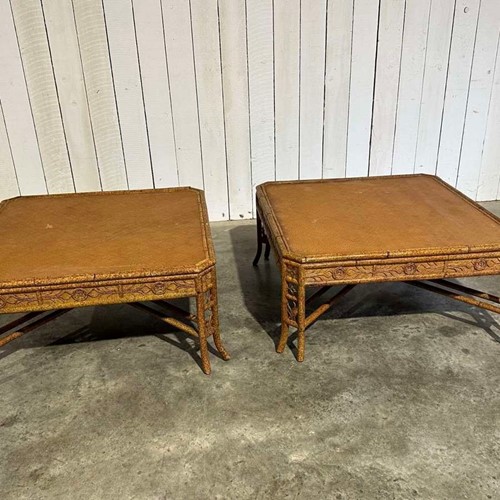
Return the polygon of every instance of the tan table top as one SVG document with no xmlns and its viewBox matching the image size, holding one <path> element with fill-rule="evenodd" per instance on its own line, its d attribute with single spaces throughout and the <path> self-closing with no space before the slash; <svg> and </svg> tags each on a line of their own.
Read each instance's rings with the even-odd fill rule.
<svg viewBox="0 0 500 500">
<path fill-rule="evenodd" d="M 205 206 L 203 192 L 190 188 L 169 189 L 20 197 L 0 203 L 0 287 L 23 285 L 29 282 L 40 284 L 161 275 L 192 272 L 208 267 L 214 263 L 214 259 Z"/>
<path fill-rule="evenodd" d="M 312 181 L 270 182 L 257 187 L 257 195 L 264 217 L 278 237 L 278 247 L 282 254 L 290 254 L 295 260 L 311 262 L 325 260 L 329 258 L 362 259 L 425 255 L 439 255 L 500 250 L 500 222 L 497 218 L 434 176 L 422 175 Z"/>
</svg>

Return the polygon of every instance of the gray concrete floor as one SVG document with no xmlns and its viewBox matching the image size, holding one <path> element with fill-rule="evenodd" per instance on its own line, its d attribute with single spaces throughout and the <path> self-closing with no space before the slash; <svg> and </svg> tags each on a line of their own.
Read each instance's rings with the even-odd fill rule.
<svg viewBox="0 0 500 500">
<path fill-rule="evenodd" d="M 213 374 L 208 378 L 201 372 L 183 335 L 169 331 L 162 323 L 126 305 L 78 309 L 0 350 L 0 499 L 89 499 L 120 498 L 193 499 L 197 498 L 472 499 L 500 499 L 500 328 L 494 315 L 403 284 L 366 285 L 355 288 L 334 311 L 323 317 L 308 331 L 305 363 L 297 363 L 290 348 L 281 355 L 275 354 L 273 339 L 279 319 L 279 277 L 274 263 L 262 263 L 257 270 L 251 267 L 254 247 L 254 222 L 213 223 L 213 232 L 218 260 L 219 294 L 222 334 L 232 359 L 226 363 L 212 355 Z M 468 281 L 490 291 L 500 293 L 499 278 L 485 278 Z"/>
</svg>

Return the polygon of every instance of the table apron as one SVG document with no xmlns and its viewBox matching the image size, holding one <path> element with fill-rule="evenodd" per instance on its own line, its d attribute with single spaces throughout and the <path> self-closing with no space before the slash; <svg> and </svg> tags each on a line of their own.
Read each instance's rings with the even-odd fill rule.
<svg viewBox="0 0 500 500">
<path fill-rule="evenodd" d="M 114 281 L 108 282 L 71 284 L 39 287 L 33 286 L 17 290 L 13 289 L 0 292 L 0 313 L 12 313 L 38 311 L 110 304 L 160 300 L 195 296 L 201 290 L 207 287 L 206 273 L 200 273 L 199 275 L 182 277 L 146 278 L 142 280 Z"/>
<path fill-rule="evenodd" d="M 342 264 L 338 263 L 327 265 L 301 265 L 305 285 L 324 285 L 347 284 L 393 281 L 421 280 L 445 278 L 454 278 L 500 274 L 500 256 L 481 256 L 476 253 L 473 257 L 459 258 L 449 258 L 438 260 L 424 260 L 420 259 L 395 262 Z"/>
</svg>

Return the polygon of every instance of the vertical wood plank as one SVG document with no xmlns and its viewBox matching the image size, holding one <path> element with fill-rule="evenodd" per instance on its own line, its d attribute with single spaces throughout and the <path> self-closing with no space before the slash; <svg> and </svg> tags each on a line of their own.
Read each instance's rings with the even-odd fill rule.
<svg viewBox="0 0 500 500">
<path fill-rule="evenodd" d="M 21 193 L 25 195 L 46 193 L 46 187 L 31 110 L 19 49 L 10 6 L 9 0 L 0 0 L 0 95 L 3 100 L 2 104 L 5 124 L 8 128 L 11 151 L 17 174 Z"/>
<path fill-rule="evenodd" d="M 73 192 L 75 188 L 73 180 L 64 131 L 45 27 L 44 17 L 39 0 L 13 0 L 11 2 L 18 39 L 31 105 L 47 185 L 49 193 Z"/>
<path fill-rule="evenodd" d="M 500 194 L 499 190 L 500 184 L 500 142 L 498 139 L 500 136 L 500 32 L 497 42 L 497 49 L 493 84 L 491 94 L 486 132 L 485 136 L 483 154 L 481 163 L 480 174 L 476 198 L 481 201 L 500 199 Z"/>
<path fill-rule="evenodd" d="M 220 55 L 218 7 L 217 0 L 191 0 L 194 53 L 200 126 L 204 181 L 209 217 L 213 220 L 227 220 L 229 216 L 228 191 L 226 162 L 224 120 L 222 92 L 222 75 Z"/>
<path fill-rule="evenodd" d="M 263 182 L 275 179 L 274 103 L 273 66 L 273 0 L 247 0 L 247 29 L 249 84 L 251 143 L 252 183 L 254 187 Z"/>
<path fill-rule="evenodd" d="M 226 144 L 230 213 L 230 219 L 252 218 L 252 193 L 250 155 L 250 142 L 248 88 L 245 0 L 219 0 L 221 40 L 221 49 L 223 84 L 224 111 L 226 135 Z"/>
<path fill-rule="evenodd" d="M 458 175 L 457 188 L 468 196 L 475 199 L 478 188 L 481 161 L 486 130 L 494 71 L 497 46 L 497 38 L 500 26 L 500 9 L 497 0 L 482 0 L 480 9 L 469 92 L 466 111 L 464 132 L 463 136 Z"/>
<path fill-rule="evenodd" d="M 376 71 L 372 132 L 369 175 L 387 175 L 391 174 L 398 97 L 403 28 L 405 9 L 405 0 L 382 0 L 380 10 L 377 64 Z"/>
<path fill-rule="evenodd" d="M 81 59 L 95 146 L 101 181 L 103 190 L 119 190 L 128 188 L 128 184 L 124 160 L 121 136 L 118 119 L 109 55 L 103 8 L 101 0 L 72 0 L 77 31 Z"/>
<path fill-rule="evenodd" d="M 455 0 L 432 1 L 431 7 L 427 41 L 426 58 L 420 113 L 414 173 L 425 173 L 434 174 L 436 170 L 442 114 L 448 68 L 448 59 L 450 51 L 451 36 L 455 4 Z"/>
<path fill-rule="evenodd" d="M 76 191 L 97 191 L 101 189 L 101 184 L 99 175 L 87 100 L 73 11 L 72 3 L 65 0 L 44 0 L 42 2 L 58 95 Z"/>
<path fill-rule="evenodd" d="M 6 199 L 13 197 L 18 196 L 20 193 L 15 170 L 5 121 L 2 104 L 0 100 L 0 177 L 1 181 L 0 186 L 0 201 Z"/>
<path fill-rule="evenodd" d="M 300 70 L 299 66 L 300 56 L 300 0 L 274 0 L 274 52 L 275 88 L 276 177 L 277 180 L 295 179 L 299 178 L 299 80 Z"/>
<path fill-rule="evenodd" d="M 163 22 L 161 0 L 133 0 L 137 40 L 145 107 L 154 182 L 155 187 L 169 187 L 178 185 L 178 174 L 171 106 L 170 89 L 163 28 Z"/>
<path fill-rule="evenodd" d="M 450 184 L 456 185 L 460 155 L 471 70 L 480 0 L 457 0 L 455 12 L 453 32 L 448 72 L 448 78 L 446 90 L 437 167 L 437 175 Z"/>
<path fill-rule="evenodd" d="M 373 97 L 377 35 L 379 2 L 375 0 L 355 0 L 354 9 L 350 91 L 349 104 L 349 116 L 346 175 L 350 177 L 364 176 L 368 174 Z"/>
<path fill-rule="evenodd" d="M 326 0 L 301 0 L 300 44 L 300 120 L 299 175 L 301 179 L 321 178 L 322 174 L 323 152 L 324 89 L 325 59 Z"/>
<path fill-rule="evenodd" d="M 436 173 L 472 197 L 484 200 L 500 196 L 498 31 L 500 27 L 499 0 L 70 0 L 0 0 L 0 165 L 2 181 L 0 196 L 54 192 L 120 189 L 134 187 L 189 185 L 205 188 L 211 219 L 245 218 L 253 214 L 253 186 L 268 180 L 369 175 L 413 172 Z"/>
<path fill-rule="evenodd" d="M 400 78 L 394 147 L 392 172 L 396 174 L 413 173 L 415 160 L 419 124 L 420 106 L 423 84 L 430 6 L 430 0 L 407 0 L 406 8 Z"/>
<path fill-rule="evenodd" d="M 109 43 L 111 66 L 113 75 L 126 167 L 129 185 L 131 189 L 153 188 L 153 181 L 143 98 L 143 94 L 138 57 L 133 7 L 131 0 L 103 0 L 105 20 Z"/>
<path fill-rule="evenodd" d="M 164 26 L 164 30 L 169 68 L 170 86 L 173 118 L 177 152 L 177 160 L 180 185 L 190 185 L 197 188 L 204 188 L 202 165 L 199 123 L 193 54 L 190 2 L 185 0 L 162 0 Z"/>
<path fill-rule="evenodd" d="M 349 109 L 349 93 L 351 70 L 351 49 L 353 12 L 354 0 L 328 0 L 326 55 L 324 128 L 323 147 L 323 177 L 327 178 L 340 177 L 345 177 L 346 171 L 347 137 Z"/>
</svg>

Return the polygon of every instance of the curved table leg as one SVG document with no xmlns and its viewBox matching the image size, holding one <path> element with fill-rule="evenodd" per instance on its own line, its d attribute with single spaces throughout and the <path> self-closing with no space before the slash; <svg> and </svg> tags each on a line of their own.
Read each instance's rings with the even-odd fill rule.
<svg viewBox="0 0 500 500">
<path fill-rule="evenodd" d="M 279 354 L 283 352 L 288 339 L 290 326 L 289 322 L 291 318 L 293 321 L 293 314 L 291 314 L 293 310 L 293 304 L 290 303 L 289 297 L 292 295 L 293 291 L 289 285 L 286 278 L 286 266 L 282 264 L 281 269 L 281 329 L 280 338 L 276 350 Z"/>
<path fill-rule="evenodd" d="M 211 272 L 213 272 L 213 284 L 209 291 L 210 313 L 210 318 L 211 330 L 213 337 L 215 345 L 222 358 L 226 361 L 230 359 L 230 355 L 225 349 L 222 343 L 219 330 L 218 302 L 217 294 L 215 270 Z"/>
<path fill-rule="evenodd" d="M 297 297 L 298 301 L 297 320 L 297 361 L 301 362 L 304 360 L 305 348 L 305 321 L 306 317 L 305 312 L 305 286 L 301 283 L 299 283 Z"/>
<path fill-rule="evenodd" d="M 263 239 L 263 235 L 262 224 L 259 215 L 257 211 L 257 252 L 253 261 L 253 266 L 257 266 L 261 256 L 262 251 Z M 266 253 L 267 251 L 267 246 L 266 248 Z"/>
<path fill-rule="evenodd" d="M 206 291 L 197 292 L 197 311 L 198 333 L 201 361 L 201 366 L 204 373 L 208 375 L 211 373 L 211 367 L 209 357 L 207 338 L 206 317 L 205 313 L 206 309 Z"/>
<path fill-rule="evenodd" d="M 267 262 L 269 260 L 270 252 L 271 249 L 269 241 L 267 238 L 267 236 L 263 235 L 264 242 L 266 247 L 264 257 Z"/>
</svg>

